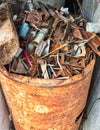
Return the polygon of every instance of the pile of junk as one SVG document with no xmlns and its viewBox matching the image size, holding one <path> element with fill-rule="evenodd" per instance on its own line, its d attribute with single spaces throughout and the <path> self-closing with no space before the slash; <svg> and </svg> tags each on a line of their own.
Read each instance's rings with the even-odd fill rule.
<svg viewBox="0 0 100 130">
<path fill-rule="evenodd" d="M 44 0 L 10 0 L 6 1 L 1 1 L 0 8 L 0 82 L 3 93 L 6 100 L 8 106 L 9 112 L 5 110 L 7 117 L 2 125 L 1 121 L 0 129 L 5 130 L 62 130 L 78 130 L 84 114 L 88 95 L 96 58 L 100 56 L 100 40 L 99 35 L 100 31 L 99 16 L 99 4 L 97 0 L 94 5 L 94 0 L 92 1 L 93 5 L 91 4 L 90 0 L 86 1 L 75 0 L 71 0 L 70 2 L 63 0 L 50 0 L 52 1 Z M 79 128 L 85 130 L 91 130 L 86 128 Z M 81 127 L 84 127 L 84 123 L 83 123 Z"/>
</svg>

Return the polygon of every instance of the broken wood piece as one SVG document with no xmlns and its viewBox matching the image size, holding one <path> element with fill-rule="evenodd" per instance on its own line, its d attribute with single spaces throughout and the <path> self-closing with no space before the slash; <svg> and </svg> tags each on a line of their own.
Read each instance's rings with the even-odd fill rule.
<svg viewBox="0 0 100 130">
<path fill-rule="evenodd" d="M 47 69 L 47 65 L 46 61 L 44 61 L 39 65 L 41 66 L 42 74 L 44 78 L 45 79 L 49 79 L 49 75 Z"/>
</svg>

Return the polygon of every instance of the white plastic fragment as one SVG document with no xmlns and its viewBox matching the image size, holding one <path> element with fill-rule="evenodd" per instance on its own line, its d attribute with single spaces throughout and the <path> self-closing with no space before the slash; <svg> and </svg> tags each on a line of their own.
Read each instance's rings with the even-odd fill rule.
<svg viewBox="0 0 100 130">
<path fill-rule="evenodd" d="M 14 15 L 13 17 L 13 21 L 16 21 L 17 17 L 17 15 Z"/>
<path fill-rule="evenodd" d="M 90 32 L 99 33 L 100 33 L 100 23 L 87 22 L 86 27 L 86 31 Z"/>
<path fill-rule="evenodd" d="M 60 11 L 61 9 L 61 13 L 62 11 L 63 13 L 68 15 L 69 13 L 69 8 L 67 8 L 61 7 Z"/>
</svg>

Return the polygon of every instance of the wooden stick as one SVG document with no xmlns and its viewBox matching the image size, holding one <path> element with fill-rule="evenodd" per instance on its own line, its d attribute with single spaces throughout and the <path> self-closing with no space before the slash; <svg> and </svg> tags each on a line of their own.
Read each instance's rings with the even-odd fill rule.
<svg viewBox="0 0 100 130">
<path fill-rule="evenodd" d="M 73 43 L 72 42 L 68 42 L 68 43 L 61 46 L 52 51 L 46 55 L 40 58 L 44 58 L 58 50 L 59 50 L 64 47 L 68 45 L 69 43 Z"/>
</svg>

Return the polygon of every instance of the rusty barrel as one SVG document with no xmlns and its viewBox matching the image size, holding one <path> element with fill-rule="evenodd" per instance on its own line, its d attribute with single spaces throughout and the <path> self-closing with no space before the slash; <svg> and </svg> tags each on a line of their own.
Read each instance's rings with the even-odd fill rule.
<svg viewBox="0 0 100 130">
<path fill-rule="evenodd" d="M 54 80 L 36 79 L 29 77 L 19 75 L 9 74 L 4 67 L 0 67 L 0 78 L 1 83 L 9 108 L 16 130 L 78 130 L 79 124 L 80 124 L 84 108 L 86 104 L 87 97 L 91 79 L 93 69 L 95 61 L 94 58 L 86 67 L 83 74 L 80 74 L 72 77 L 66 80 Z"/>
</svg>

